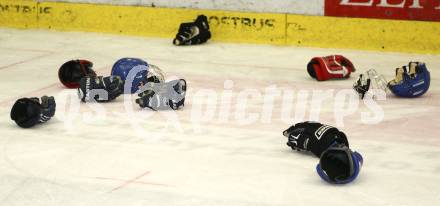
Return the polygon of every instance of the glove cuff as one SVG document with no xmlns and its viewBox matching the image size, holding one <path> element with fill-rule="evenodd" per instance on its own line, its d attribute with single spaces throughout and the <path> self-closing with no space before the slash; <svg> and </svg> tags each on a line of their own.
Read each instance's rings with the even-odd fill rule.
<svg viewBox="0 0 440 206">
<path fill-rule="evenodd" d="M 321 157 L 320 162 L 316 167 L 316 170 L 319 176 L 325 181 L 329 183 L 336 184 L 346 184 L 351 182 L 355 180 L 359 174 L 362 166 L 363 164 L 363 158 L 361 154 L 357 152 L 353 152 L 347 148 L 346 147 L 345 151 L 348 157 L 350 174 L 345 178 L 343 179 L 336 179 L 329 177 L 329 176 L 326 171 L 324 171 L 321 165 L 323 160 Z"/>
<path fill-rule="evenodd" d="M 68 88 L 79 88 L 80 86 L 80 79 L 87 75 L 93 76 L 97 76 L 96 75 L 95 71 L 91 68 L 93 67 L 93 63 L 87 60 L 72 60 L 65 63 L 59 68 L 58 72 L 58 76 L 61 83 Z"/>
<path fill-rule="evenodd" d="M 41 111 L 41 106 L 39 102 L 34 100 L 35 99 L 27 98 L 21 98 L 16 101 L 13 106 L 11 110 L 10 115 L 11 119 L 15 121 L 17 125 L 23 128 L 28 128 L 32 127 L 38 123 L 40 119 Z"/>
</svg>

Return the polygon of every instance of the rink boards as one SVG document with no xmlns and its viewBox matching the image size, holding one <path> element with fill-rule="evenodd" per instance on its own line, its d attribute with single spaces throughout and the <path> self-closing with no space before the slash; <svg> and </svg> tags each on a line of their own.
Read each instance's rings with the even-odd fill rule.
<svg viewBox="0 0 440 206">
<path fill-rule="evenodd" d="M 393 51 L 413 53 L 440 54 L 440 22 L 432 22 L 349 18 L 314 16 L 307 16 L 290 14 L 260 13 L 208 10 L 146 7 L 142 6 L 122 6 L 50 2 L 38 2 L 30 0 L 0 0 L 0 26 L 6 27 L 46 29 L 62 31 L 76 31 L 97 32 L 152 37 L 173 38 L 181 22 L 192 21 L 199 13 L 208 16 L 213 36 L 213 40 L 227 42 L 250 43 L 330 48 L 342 48 L 381 51 Z"/>
</svg>

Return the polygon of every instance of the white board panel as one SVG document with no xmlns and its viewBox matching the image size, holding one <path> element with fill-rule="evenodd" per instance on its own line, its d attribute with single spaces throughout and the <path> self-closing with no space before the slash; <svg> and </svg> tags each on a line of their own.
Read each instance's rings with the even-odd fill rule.
<svg viewBox="0 0 440 206">
<path fill-rule="evenodd" d="M 54 1 L 65 2 L 88 3 L 113 4 L 114 5 L 136 5 L 164 7 L 179 8 L 192 8 L 203 9 L 226 10 L 240 11 L 261 12 L 285 13 L 314 15 L 323 15 L 324 11 L 324 0 L 241 0 L 237 1 L 223 0 L 39 0 L 42 1 Z"/>
</svg>

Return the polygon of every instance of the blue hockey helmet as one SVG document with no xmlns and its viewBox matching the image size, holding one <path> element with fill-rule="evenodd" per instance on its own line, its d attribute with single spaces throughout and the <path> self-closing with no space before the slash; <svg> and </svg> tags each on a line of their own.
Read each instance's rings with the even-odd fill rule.
<svg viewBox="0 0 440 206">
<path fill-rule="evenodd" d="M 344 184 L 349 183 L 356 179 L 360 172 L 363 163 L 363 159 L 361 155 L 357 152 L 352 152 L 346 145 L 340 145 L 335 147 L 331 147 L 323 152 L 321 155 L 319 164 L 315 167 L 318 174 L 321 178 L 327 182 L 335 184 Z"/>
<path fill-rule="evenodd" d="M 111 75 L 121 76 L 121 79 L 125 81 L 124 93 L 135 93 L 143 84 L 147 79 L 148 70 L 150 65 L 145 61 L 141 59 L 137 58 L 122 58 L 117 61 L 113 66 L 111 71 Z"/>
<path fill-rule="evenodd" d="M 408 66 L 404 66 L 396 69 L 396 76 L 394 80 L 392 80 L 388 83 L 388 87 L 396 96 L 403 97 L 417 97 L 422 95 L 428 91 L 430 84 L 430 74 L 425 64 L 420 62 L 409 62 Z"/>
</svg>

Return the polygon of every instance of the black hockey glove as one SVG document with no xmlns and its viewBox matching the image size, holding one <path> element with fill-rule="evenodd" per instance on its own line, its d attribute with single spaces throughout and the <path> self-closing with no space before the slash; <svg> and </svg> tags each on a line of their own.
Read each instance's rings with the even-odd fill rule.
<svg viewBox="0 0 440 206">
<path fill-rule="evenodd" d="M 22 98 L 17 100 L 12 107 L 10 115 L 12 120 L 16 121 L 16 124 L 23 128 L 28 128 L 32 127 L 38 123 L 43 123 L 49 120 L 55 115 L 56 105 L 54 97 L 43 96 L 41 99 L 41 104 L 39 99 L 35 97 L 31 98 Z"/>
<path fill-rule="evenodd" d="M 343 144 L 349 147 L 348 141 L 345 134 L 334 127 L 315 122 L 304 122 L 302 123 L 298 123 L 284 131 L 283 134 L 284 136 L 288 137 L 287 145 L 291 147 L 292 149 L 300 151 L 310 151 L 319 158 L 322 153 L 331 146 L 335 144 Z"/>
<path fill-rule="evenodd" d="M 100 76 L 96 77 L 92 76 L 87 76 L 82 78 L 80 82 L 80 88 L 78 88 L 78 95 L 82 102 L 87 102 L 94 101 L 101 102 L 105 102 L 112 101 L 123 93 L 124 81 L 118 76 L 112 76 L 104 77 Z"/>
<path fill-rule="evenodd" d="M 186 91 L 187 87 L 186 82 L 183 78 L 179 80 L 175 80 L 168 82 L 164 83 L 160 83 L 148 82 L 145 86 L 141 88 L 141 92 L 137 95 L 141 98 L 136 99 L 136 103 L 142 108 L 148 107 L 153 110 L 163 110 L 170 109 L 176 110 L 184 106 Z"/>
<path fill-rule="evenodd" d="M 195 21 L 196 22 L 187 23 L 183 23 L 180 25 L 178 33 L 173 41 L 174 46 L 175 45 L 192 45 L 205 43 L 207 40 L 211 38 L 211 33 L 209 29 L 209 26 L 206 15 L 199 15 Z"/>
</svg>

